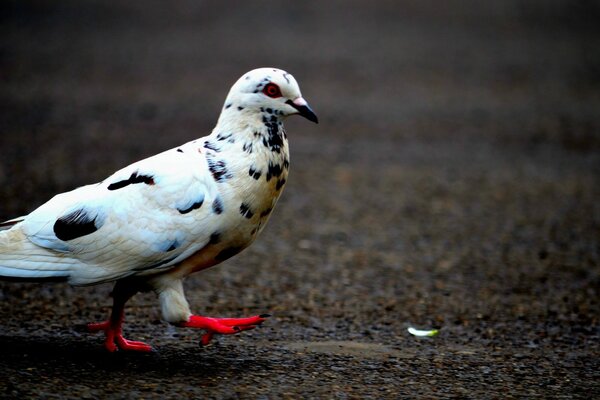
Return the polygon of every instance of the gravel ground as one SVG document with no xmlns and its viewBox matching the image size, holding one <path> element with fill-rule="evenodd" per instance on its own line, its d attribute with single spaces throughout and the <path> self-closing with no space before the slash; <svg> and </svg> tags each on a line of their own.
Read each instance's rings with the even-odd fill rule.
<svg viewBox="0 0 600 400">
<path fill-rule="evenodd" d="M 155 296 L 142 293 L 129 302 L 126 335 L 152 343 L 157 351 L 151 354 L 105 353 L 101 337 L 82 332 L 81 324 L 106 318 L 110 305 L 110 285 L 76 288 L 67 285 L 0 282 L 0 396 L 4 398 L 529 398 L 600 398 L 600 79 L 600 6 L 594 1 L 355 1 L 112 2 L 3 1 L 0 10 L 0 220 L 26 213 L 59 192 L 100 180 L 126 164 L 210 132 L 229 87 L 243 72 L 259 66 L 276 66 L 292 71 L 321 120 L 318 126 L 296 117 L 287 123 L 293 162 L 287 188 L 267 229 L 251 248 L 221 266 L 190 277 L 185 284 L 193 309 L 206 315 L 231 316 L 268 312 L 274 315 L 261 329 L 218 339 L 213 346 L 199 348 L 199 332 L 176 329 L 161 321 Z M 407 334 L 406 327 L 441 328 L 437 337 L 421 339 Z"/>
</svg>

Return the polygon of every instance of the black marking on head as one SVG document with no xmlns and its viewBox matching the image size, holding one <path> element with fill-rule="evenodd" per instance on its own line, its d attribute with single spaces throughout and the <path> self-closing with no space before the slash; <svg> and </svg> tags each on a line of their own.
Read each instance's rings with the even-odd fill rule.
<svg viewBox="0 0 600 400">
<path fill-rule="evenodd" d="M 220 147 L 216 146 L 218 145 L 214 143 L 207 140 L 207 141 L 204 142 L 204 148 L 217 152 L 219 152 L 221 151 Z"/>
<path fill-rule="evenodd" d="M 190 205 L 189 207 L 184 209 L 178 208 L 176 209 L 178 210 L 180 214 L 186 214 L 194 210 L 199 209 L 202 205 L 204 201 L 204 197 L 202 194 L 202 198 L 199 200 Z"/>
<path fill-rule="evenodd" d="M 228 172 L 227 166 L 225 160 L 215 160 L 207 155 L 207 160 L 210 171 L 215 181 L 219 182 L 223 182 L 228 179 L 232 178 L 232 174 Z"/>
<path fill-rule="evenodd" d="M 90 234 L 98 230 L 102 224 L 96 225 L 96 221 L 97 217 L 92 218 L 84 209 L 79 209 L 59 218 L 54 224 L 53 230 L 57 238 L 64 241 L 67 241 Z"/>
<path fill-rule="evenodd" d="M 290 75 L 289 73 L 285 72 L 283 75 L 284 78 L 289 85 L 290 83 L 290 79 L 289 81 L 288 75 Z"/>
<path fill-rule="evenodd" d="M 278 164 L 274 164 L 271 162 L 269 162 L 268 167 L 266 178 L 267 182 L 273 177 L 277 178 L 280 177 L 283 171 L 281 166 Z"/>
<path fill-rule="evenodd" d="M 178 147 L 177 152 L 182 153 L 183 153 L 183 150 L 179 148 Z"/>
<path fill-rule="evenodd" d="M 278 180 L 276 186 L 276 190 L 280 190 L 285 184 L 286 183 L 286 179 L 284 178 Z"/>
<path fill-rule="evenodd" d="M 233 105 L 230 103 L 225 105 L 225 109 L 227 109 L 231 107 Z"/>
<path fill-rule="evenodd" d="M 261 174 L 261 172 L 257 170 L 252 167 L 250 167 L 249 171 L 249 175 L 252 177 L 256 180 L 258 180 L 260 178 Z"/>
<path fill-rule="evenodd" d="M 221 197 L 217 197 L 213 202 L 212 204 L 212 208 L 215 214 L 221 214 L 223 211 L 223 204 L 221 199 L 219 198 Z"/>
<path fill-rule="evenodd" d="M 248 219 L 250 219 L 253 217 L 254 213 L 250 210 L 250 206 L 248 204 L 244 203 L 243 202 L 240 206 L 240 211 L 241 215 Z"/>
<path fill-rule="evenodd" d="M 243 147 L 243 151 L 244 151 L 249 154 L 252 154 L 253 150 L 253 143 L 251 142 L 246 142 L 248 143 L 244 143 Z"/>
<path fill-rule="evenodd" d="M 132 184 L 144 183 L 148 185 L 153 185 L 155 184 L 153 176 L 149 175 L 142 175 L 144 174 L 138 175 L 137 170 L 130 175 L 128 179 L 115 182 L 111 184 L 106 188 L 110 191 L 120 189 Z"/>
<path fill-rule="evenodd" d="M 224 249 L 215 256 L 215 260 L 219 261 L 220 262 L 230 258 L 239 253 L 244 248 L 240 247 L 232 247 Z"/>
<path fill-rule="evenodd" d="M 218 244 L 221 240 L 221 234 L 218 232 L 213 232 L 215 233 L 211 234 L 208 244 L 213 244 L 211 245 Z"/>
<path fill-rule="evenodd" d="M 248 76 L 245 76 L 245 80 L 249 80 L 251 78 L 250 75 L 246 75 Z"/>
<path fill-rule="evenodd" d="M 266 209 L 262 212 L 261 211 L 260 217 L 263 218 L 267 216 L 272 212 L 273 208 L 271 207 L 270 207 Z"/>
<path fill-rule="evenodd" d="M 244 107 L 240 106 L 237 107 L 238 111 L 240 111 L 244 109 Z"/>
<path fill-rule="evenodd" d="M 261 91 L 262 91 L 263 87 L 271 81 L 271 78 L 272 77 L 268 76 L 264 78 L 263 79 L 256 87 L 256 88 L 253 93 L 257 93 Z"/>
</svg>

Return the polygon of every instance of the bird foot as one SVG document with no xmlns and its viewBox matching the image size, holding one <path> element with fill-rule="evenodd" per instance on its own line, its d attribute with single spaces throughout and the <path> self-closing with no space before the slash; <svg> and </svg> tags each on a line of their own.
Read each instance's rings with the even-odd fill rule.
<svg viewBox="0 0 600 400">
<path fill-rule="evenodd" d="M 95 332 L 104 331 L 106 336 L 104 344 L 106 349 L 110 352 L 114 352 L 118 350 L 129 351 L 150 352 L 152 351 L 152 347 L 144 342 L 128 340 L 123 337 L 120 326 L 115 326 L 109 321 L 99 323 L 91 323 L 87 325 L 87 329 L 91 332 Z"/>
<path fill-rule="evenodd" d="M 253 329 L 264 322 L 271 315 L 267 314 L 262 314 L 260 315 L 244 318 L 215 318 L 196 315 L 192 315 L 187 322 L 181 324 L 178 326 L 200 329 L 207 331 L 202 337 L 200 345 L 205 346 L 209 344 L 215 334 L 235 334 L 247 330 Z"/>
</svg>

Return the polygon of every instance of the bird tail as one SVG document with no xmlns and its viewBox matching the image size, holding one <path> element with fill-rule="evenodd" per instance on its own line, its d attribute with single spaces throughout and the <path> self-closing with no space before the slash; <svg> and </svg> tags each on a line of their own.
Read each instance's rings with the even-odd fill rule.
<svg viewBox="0 0 600 400">
<path fill-rule="evenodd" d="M 61 254 L 49 250 L 36 245 L 29 240 L 23 232 L 20 226 L 22 219 L 17 218 L 12 220 L 0 223 L 0 280 L 25 281 L 65 281 L 69 279 L 71 267 Z"/>
</svg>

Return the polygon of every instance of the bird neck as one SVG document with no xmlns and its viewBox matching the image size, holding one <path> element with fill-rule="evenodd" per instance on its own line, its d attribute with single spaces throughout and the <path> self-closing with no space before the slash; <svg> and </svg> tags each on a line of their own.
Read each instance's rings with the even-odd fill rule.
<svg viewBox="0 0 600 400">
<path fill-rule="evenodd" d="M 282 115 L 275 110 L 269 108 L 257 110 L 246 109 L 241 107 L 229 107 L 225 106 L 218 121 L 216 126 L 211 134 L 212 139 L 225 145 L 230 144 L 242 143 L 242 149 L 251 154 L 250 147 L 255 151 L 265 150 L 275 153 L 287 152 L 287 139 L 283 125 Z"/>
</svg>

